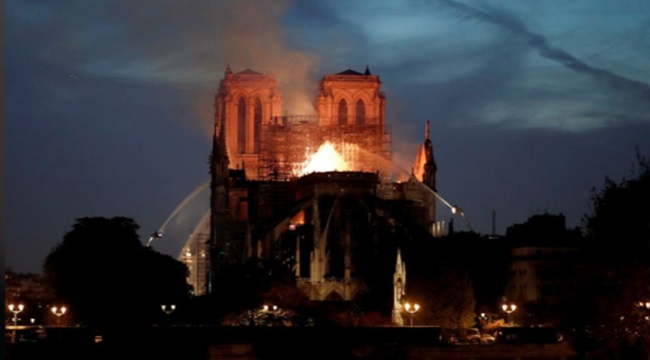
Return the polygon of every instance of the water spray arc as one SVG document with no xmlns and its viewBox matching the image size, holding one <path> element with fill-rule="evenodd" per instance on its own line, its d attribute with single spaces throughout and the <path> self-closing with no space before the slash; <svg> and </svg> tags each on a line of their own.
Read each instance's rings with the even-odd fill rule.
<svg viewBox="0 0 650 360">
<path fill-rule="evenodd" d="M 456 205 L 451 204 L 435 191 L 418 180 L 416 179 L 414 175 L 411 175 L 418 184 L 429 191 L 438 199 L 448 207 L 451 209 L 452 214 L 459 214 L 464 220 L 469 231 L 472 232 L 474 231 L 470 224 L 470 223 L 466 216 L 460 207 Z"/>
<path fill-rule="evenodd" d="M 193 199 L 201 192 L 208 187 L 210 182 L 209 181 L 200 185 L 194 190 L 180 203 L 166 220 L 161 227 L 150 236 L 146 244 L 146 248 L 150 246 L 154 239 L 162 238 L 164 229 L 171 219 L 175 216 Z"/>
<path fill-rule="evenodd" d="M 469 231 L 473 232 L 474 231 L 470 224 L 468 219 L 465 214 L 459 206 L 451 204 L 439 194 L 428 186 L 423 183 L 416 178 L 413 174 L 408 172 L 400 167 L 391 160 L 389 159 L 381 158 L 385 161 L 392 165 L 393 168 L 407 176 L 411 179 L 412 178 L 417 184 L 430 192 L 445 205 L 449 208 L 452 214 L 459 214 L 464 220 Z M 359 148 L 360 151 L 364 153 L 364 157 L 365 156 L 377 157 L 378 155 L 369 152 L 362 148 Z"/>
</svg>

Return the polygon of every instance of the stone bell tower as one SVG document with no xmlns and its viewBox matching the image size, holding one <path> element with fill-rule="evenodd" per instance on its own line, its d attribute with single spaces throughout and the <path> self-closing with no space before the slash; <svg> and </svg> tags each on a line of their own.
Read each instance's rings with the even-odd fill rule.
<svg viewBox="0 0 650 360">
<path fill-rule="evenodd" d="M 320 125 L 375 125 L 381 128 L 385 127 L 385 109 L 386 101 L 384 92 L 380 91 L 381 83 L 379 76 L 371 74 L 367 67 L 365 73 L 360 73 L 351 69 L 335 74 L 324 76 L 320 84 L 319 96 L 316 101 L 316 106 Z"/>
<path fill-rule="evenodd" d="M 282 97 L 274 76 L 270 74 L 264 74 L 248 69 L 234 74 L 228 66 L 220 83 L 218 92 L 215 99 L 215 125 L 225 124 L 226 134 L 226 142 L 231 169 L 244 169 L 248 179 L 257 179 L 259 158 L 262 141 L 262 124 L 270 122 L 273 117 L 281 115 L 282 107 Z"/>
</svg>

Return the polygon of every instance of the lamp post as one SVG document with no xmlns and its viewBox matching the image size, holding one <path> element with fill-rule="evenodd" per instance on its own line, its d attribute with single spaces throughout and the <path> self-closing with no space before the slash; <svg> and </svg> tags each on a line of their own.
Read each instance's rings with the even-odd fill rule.
<svg viewBox="0 0 650 360">
<path fill-rule="evenodd" d="M 65 314 L 67 310 L 67 308 L 63 306 L 59 308 L 57 307 L 52 307 L 51 310 L 53 314 L 57 316 L 57 326 L 60 326 L 60 320 L 61 316 Z"/>
<path fill-rule="evenodd" d="M 515 304 L 511 303 L 512 304 L 503 304 L 502 307 L 503 311 L 506 312 L 506 324 L 510 323 L 509 322 L 509 317 L 511 313 L 515 311 L 517 307 Z"/>
<path fill-rule="evenodd" d="M 17 315 L 24 310 L 24 305 L 22 304 L 15 305 L 14 303 L 8 305 L 8 309 L 13 313 L 12 321 L 14 326 L 17 326 L 17 322 L 18 320 Z"/>
<path fill-rule="evenodd" d="M 413 322 L 414 314 L 420 309 L 420 305 L 416 303 L 416 304 L 405 303 L 404 305 L 404 309 L 410 314 L 410 326 L 413 326 Z"/>
<path fill-rule="evenodd" d="M 479 323 L 482 329 L 489 321 L 489 317 L 486 313 L 482 312 L 481 312 L 478 318 L 479 322 Z"/>
<path fill-rule="evenodd" d="M 173 304 L 168 307 L 167 305 L 161 305 L 161 308 L 163 312 L 167 315 L 170 315 L 174 310 L 175 312 L 176 306 Z"/>
<path fill-rule="evenodd" d="M 643 311 L 645 320 L 650 320 L 650 302 L 644 302 L 642 301 L 638 303 L 638 305 L 642 310 Z"/>
<path fill-rule="evenodd" d="M 170 305 L 161 305 L 161 310 L 165 313 L 167 322 L 169 325 L 169 318 L 172 312 L 175 311 L 176 307 L 176 305 L 172 304 Z"/>
<path fill-rule="evenodd" d="M 270 326 L 273 326 L 275 322 L 276 318 L 276 313 L 278 309 L 278 305 L 263 305 L 262 310 L 266 315 L 267 321 L 269 322 Z"/>
</svg>

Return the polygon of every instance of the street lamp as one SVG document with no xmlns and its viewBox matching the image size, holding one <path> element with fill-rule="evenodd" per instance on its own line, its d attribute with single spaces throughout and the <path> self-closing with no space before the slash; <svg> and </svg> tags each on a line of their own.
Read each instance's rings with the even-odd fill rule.
<svg viewBox="0 0 650 360">
<path fill-rule="evenodd" d="M 24 305 L 22 304 L 17 305 L 17 306 L 12 303 L 8 305 L 8 309 L 13 313 L 13 317 L 12 319 L 14 326 L 16 326 L 18 320 L 17 315 L 24 310 Z"/>
<path fill-rule="evenodd" d="M 411 305 L 410 303 L 405 303 L 404 305 L 404 309 L 408 312 L 410 313 L 410 326 L 413 326 L 413 322 L 414 314 L 420 309 L 420 305 L 416 303 L 416 304 Z"/>
<path fill-rule="evenodd" d="M 650 320 L 650 315 L 649 317 L 650 311 L 650 302 L 644 302 L 642 301 L 638 303 L 638 305 L 643 311 L 645 315 L 645 320 Z"/>
<path fill-rule="evenodd" d="M 168 307 L 167 305 L 161 305 L 161 307 L 162 311 L 168 315 L 170 315 L 176 308 L 177 307 L 173 304 Z"/>
<path fill-rule="evenodd" d="M 57 307 L 52 307 L 51 310 L 53 314 L 57 316 L 57 326 L 60 326 L 60 320 L 61 316 L 65 314 L 67 310 L 67 308 L 63 306 L 59 308 Z"/>
<path fill-rule="evenodd" d="M 480 325 L 483 326 L 489 322 L 489 317 L 485 312 L 481 312 L 478 318 Z"/>
<path fill-rule="evenodd" d="M 273 305 L 271 306 L 267 305 L 263 305 L 263 311 L 267 312 L 267 311 L 271 310 L 273 311 L 277 311 L 278 307 L 277 305 Z"/>
<path fill-rule="evenodd" d="M 506 324 L 509 323 L 509 317 L 511 313 L 515 311 L 517 307 L 515 304 L 511 303 L 512 304 L 503 304 L 502 307 L 503 311 L 506 312 L 507 315 L 506 320 Z"/>
<path fill-rule="evenodd" d="M 266 319 L 272 327 L 276 321 L 276 313 L 278 309 L 278 305 L 270 305 L 272 306 L 267 305 L 263 305 L 262 310 L 266 315 Z"/>
<path fill-rule="evenodd" d="M 172 312 L 175 311 L 176 307 L 176 305 L 172 304 L 170 305 L 161 305 L 161 306 L 162 311 L 166 314 L 166 318 L 168 324 L 169 322 L 169 317 Z"/>
</svg>

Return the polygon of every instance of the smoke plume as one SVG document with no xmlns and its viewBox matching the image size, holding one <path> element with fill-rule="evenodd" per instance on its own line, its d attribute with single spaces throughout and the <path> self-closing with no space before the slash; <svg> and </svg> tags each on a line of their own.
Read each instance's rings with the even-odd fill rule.
<svg viewBox="0 0 650 360">
<path fill-rule="evenodd" d="M 56 5 L 43 3 L 39 6 L 28 3 L 16 7 L 13 16 L 22 18 L 33 27 L 16 28 L 15 33 L 48 33 L 48 43 L 34 45 L 43 61 L 69 69 L 69 73 L 155 84 L 162 87 L 175 87 L 185 91 L 182 96 L 195 103 L 194 107 L 205 128 L 211 128 L 213 116 L 212 99 L 228 64 L 236 72 L 250 68 L 262 73 L 274 73 L 283 93 L 284 110 L 295 113 L 313 113 L 311 105 L 317 89 L 316 78 L 319 62 L 314 54 L 298 51 L 286 46 L 289 35 L 282 26 L 283 17 L 288 9 L 289 1 L 242 0 L 224 1 L 200 0 L 176 1 L 144 0 L 120 0 L 101 4 L 82 0 L 72 0 Z M 32 13 L 42 14 L 34 24 Z"/>
<path fill-rule="evenodd" d="M 318 61 L 316 55 L 289 49 L 285 46 L 283 41 L 285 34 L 280 24 L 281 18 L 287 5 L 280 2 L 256 1 L 245 1 L 229 2 L 223 9 L 227 19 L 218 36 L 221 63 L 229 63 L 235 72 L 250 68 L 262 72 L 269 72 L 274 74 L 283 92 L 283 110 L 288 113 L 299 114 L 313 114 L 313 108 L 312 104 L 317 87 L 315 81 L 315 73 L 318 69 Z"/>
</svg>

